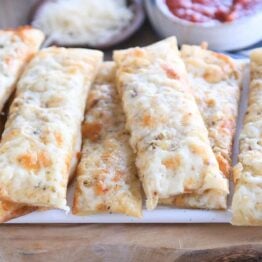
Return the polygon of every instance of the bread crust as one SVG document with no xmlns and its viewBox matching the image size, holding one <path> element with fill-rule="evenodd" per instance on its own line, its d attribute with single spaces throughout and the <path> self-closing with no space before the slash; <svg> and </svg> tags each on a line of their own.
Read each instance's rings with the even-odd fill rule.
<svg viewBox="0 0 262 262">
<path fill-rule="evenodd" d="M 175 38 L 170 38 L 144 48 L 134 48 L 114 52 L 114 59 L 117 65 L 117 81 L 119 92 L 122 98 L 123 106 L 127 121 L 127 127 L 131 135 L 130 143 L 136 155 L 136 163 L 147 199 L 147 209 L 154 209 L 160 199 L 187 193 L 196 193 L 200 194 L 207 190 L 213 189 L 222 192 L 225 200 L 228 193 L 228 181 L 222 175 L 208 139 L 208 133 L 193 96 L 189 84 L 185 67 L 178 51 Z"/>
<path fill-rule="evenodd" d="M 44 39 L 44 34 L 40 30 L 34 29 L 28 26 L 25 26 L 14 29 L 0 30 L 0 65 L 0 83 L 1 87 L 0 96 L 0 110 L 1 112 L 6 102 L 9 98 L 15 89 L 16 84 L 19 77 L 24 69 L 26 65 L 35 54 L 38 50 L 40 46 Z M 29 207 L 18 204 L 5 201 L 0 201 L 0 223 L 4 222 L 11 219 L 15 217 L 21 216 L 27 213 L 32 212 L 35 208 L 33 207 Z"/>
<path fill-rule="evenodd" d="M 195 46 L 183 45 L 181 51 L 181 56 L 186 66 L 192 90 L 200 112 L 208 131 L 209 140 L 219 165 L 219 167 L 225 178 L 229 180 L 232 172 L 231 167 L 232 147 L 233 139 L 235 134 L 241 83 L 242 81 L 241 66 L 228 56 L 207 50 L 199 46 Z M 227 208 L 226 198 L 220 191 L 214 190 L 208 190 L 201 194 L 183 194 L 172 199 L 163 199 L 160 203 L 167 204 L 171 204 L 179 207 L 188 208 L 223 209 Z"/>
<path fill-rule="evenodd" d="M 17 87 L 16 96 L 11 106 L 0 146 L 0 195 L 2 199 L 26 205 L 53 208 L 69 209 L 66 204 L 66 192 L 72 160 L 78 152 L 76 152 L 76 145 L 81 134 L 81 123 L 83 119 L 86 99 L 91 84 L 101 64 L 102 52 L 83 49 L 71 49 L 51 47 L 42 50 L 32 59 L 19 81 Z"/>
<path fill-rule="evenodd" d="M 122 213 L 130 216 L 141 217 L 142 213 L 142 204 L 140 184 L 136 175 L 135 158 L 131 148 L 128 143 L 129 135 L 125 129 L 125 117 L 122 108 L 120 99 L 116 89 L 115 80 L 115 67 L 113 62 L 105 62 L 102 67 L 91 90 L 88 98 L 87 109 L 83 126 L 83 146 L 81 154 L 81 160 L 77 170 L 77 183 L 75 193 L 73 209 L 73 213 L 77 215 L 85 215 L 101 213 Z"/>
<path fill-rule="evenodd" d="M 261 116 L 262 110 L 262 49 L 257 49 L 251 53 L 251 80 L 250 85 L 248 106 L 244 121 L 244 125 L 240 135 L 240 153 L 238 157 L 239 163 L 234 168 L 234 177 L 235 187 L 232 204 L 232 225 L 250 225 L 255 226 L 262 225 L 262 147 L 262 120 Z"/>
</svg>

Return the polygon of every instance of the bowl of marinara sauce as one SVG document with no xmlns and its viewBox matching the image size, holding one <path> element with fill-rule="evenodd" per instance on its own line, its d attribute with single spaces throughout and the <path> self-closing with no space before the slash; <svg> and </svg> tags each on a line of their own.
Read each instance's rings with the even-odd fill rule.
<svg viewBox="0 0 262 262">
<path fill-rule="evenodd" d="M 179 44 L 200 44 L 204 41 L 208 42 L 209 47 L 216 50 L 223 51 L 242 49 L 262 40 L 262 0 L 146 0 L 145 3 L 147 12 L 151 23 L 157 32 L 161 37 L 165 37 L 173 35 L 177 37 Z"/>
</svg>

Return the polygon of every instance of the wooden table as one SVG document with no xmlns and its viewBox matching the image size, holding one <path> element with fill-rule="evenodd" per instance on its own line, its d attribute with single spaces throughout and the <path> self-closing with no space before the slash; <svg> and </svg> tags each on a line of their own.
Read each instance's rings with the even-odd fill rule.
<svg viewBox="0 0 262 262">
<path fill-rule="evenodd" d="M 254 227 L 234 227 L 224 224 L 168 224 L 170 225 L 152 224 L 104 225 L 100 224 L 74 225 L 0 225 L 0 261 L 34 261 L 38 262 L 45 261 L 148 261 L 239 261 L 262 261 L 262 228 Z M 35 0 L 0 0 L 0 28 L 17 26 L 26 23 L 29 10 Z M 147 23 L 129 42 L 122 45 L 124 47 L 151 43 L 157 39 Z"/>
</svg>

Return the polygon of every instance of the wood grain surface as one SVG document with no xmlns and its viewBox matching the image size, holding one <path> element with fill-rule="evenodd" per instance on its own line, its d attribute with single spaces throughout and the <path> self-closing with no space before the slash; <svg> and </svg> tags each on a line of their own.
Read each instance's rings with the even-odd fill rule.
<svg viewBox="0 0 262 262">
<path fill-rule="evenodd" d="M 155 224 L 101 225 L 103 224 L 73 225 L 0 225 L 0 262 L 4 261 L 34 261 L 38 262 L 45 261 L 135 261 L 157 261 L 213 261 L 262 261 L 262 228 L 254 227 L 234 227 L 230 225 L 220 224 L 171 224 L 167 225 Z M 37 1 L 33 0 L 0 0 L 0 28 L 15 27 L 26 23 L 30 8 Z M 147 23 L 131 40 L 123 44 L 119 48 L 138 45 L 146 45 L 158 39 Z M 111 56 L 109 50 L 107 57 Z"/>
<path fill-rule="evenodd" d="M 3 261 L 142 261 L 225 261 L 262 261 L 262 233 L 261 229 L 244 227 L 239 228 L 228 225 L 151 225 L 147 224 L 133 225 L 32 225 L 2 226 L 0 229 L 0 260 Z"/>
</svg>

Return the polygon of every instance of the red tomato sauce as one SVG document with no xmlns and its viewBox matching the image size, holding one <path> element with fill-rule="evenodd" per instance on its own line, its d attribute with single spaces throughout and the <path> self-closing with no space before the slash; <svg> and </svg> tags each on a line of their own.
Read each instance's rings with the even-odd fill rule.
<svg viewBox="0 0 262 262">
<path fill-rule="evenodd" d="M 171 12 L 176 16 L 182 19 L 196 23 L 203 23 L 213 21 L 226 22 L 230 22 L 244 16 L 251 15 L 256 12 L 262 11 L 262 0 L 165 0 L 168 7 Z"/>
</svg>

